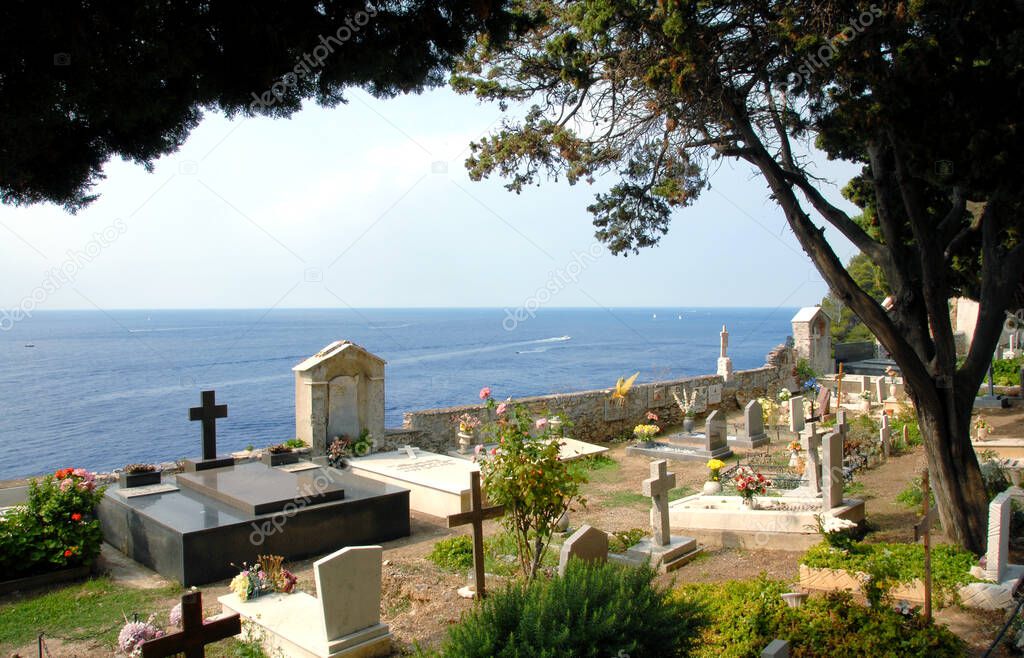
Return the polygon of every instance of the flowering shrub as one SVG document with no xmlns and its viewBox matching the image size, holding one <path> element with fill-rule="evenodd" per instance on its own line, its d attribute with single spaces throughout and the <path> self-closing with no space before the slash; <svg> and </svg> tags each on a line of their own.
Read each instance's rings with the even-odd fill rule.
<svg viewBox="0 0 1024 658">
<path fill-rule="evenodd" d="M 507 401 L 499 404 L 490 396 L 490 389 L 485 387 L 487 408 L 495 410 L 498 419 L 484 428 L 484 434 L 499 446 L 481 462 L 481 473 L 488 503 L 505 506 L 505 513 L 502 522 L 516 541 L 517 551 L 522 571 L 530 580 L 536 575 L 558 521 L 574 502 L 585 504 L 579 489 L 586 479 L 580 466 L 559 460 L 560 441 L 549 424 L 537 424 L 524 406 Z"/>
<path fill-rule="evenodd" d="M 347 458 L 354 456 L 365 456 L 371 452 L 373 444 L 368 430 L 364 429 L 357 440 L 347 436 L 341 436 L 335 437 L 328 447 L 327 456 L 328 462 L 332 467 L 341 468 L 345 466 L 347 462 Z"/>
<path fill-rule="evenodd" d="M 284 557 L 272 555 L 262 555 L 257 557 L 257 562 L 249 566 L 243 565 L 242 571 L 231 580 L 230 588 L 243 601 L 273 592 L 289 593 L 293 591 L 297 578 L 290 572 L 282 567 Z"/>
<path fill-rule="evenodd" d="M 641 424 L 634 427 L 633 432 L 636 438 L 640 441 L 650 441 L 651 438 L 661 430 L 657 425 L 649 424 Z"/>
<path fill-rule="evenodd" d="M 67 568 L 91 564 L 99 553 L 102 537 L 99 520 L 95 517 L 95 509 L 102 497 L 105 487 L 97 487 L 94 474 L 84 469 L 65 468 L 38 480 L 30 481 L 27 504 L 0 518 L 0 572 L 6 577 L 15 578 Z"/>
<path fill-rule="evenodd" d="M 738 469 L 737 474 L 732 478 L 737 490 L 741 496 L 747 499 L 751 499 L 756 495 L 766 495 L 768 487 L 772 486 L 771 480 L 767 479 L 760 473 L 755 471 L 747 466 L 743 466 Z"/>
<path fill-rule="evenodd" d="M 118 636 L 118 648 L 122 654 L 135 658 L 142 655 L 142 644 L 146 641 L 162 637 L 165 633 L 153 624 L 154 615 L 146 621 L 127 621 Z"/>
</svg>

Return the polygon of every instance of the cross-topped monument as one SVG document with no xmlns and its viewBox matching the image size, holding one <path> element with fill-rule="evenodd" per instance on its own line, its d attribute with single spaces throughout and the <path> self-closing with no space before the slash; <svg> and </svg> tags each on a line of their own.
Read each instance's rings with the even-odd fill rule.
<svg viewBox="0 0 1024 658">
<path fill-rule="evenodd" d="M 242 632 L 239 614 L 223 615 L 204 623 L 201 591 L 190 591 L 181 596 L 181 631 L 144 642 L 142 646 L 142 658 L 163 658 L 183 653 L 186 658 L 204 658 L 206 645 L 237 635 Z"/>
<path fill-rule="evenodd" d="M 484 507 L 480 482 L 480 471 L 474 471 L 470 473 L 471 499 L 471 509 L 465 512 L 448 516 L 447 521 L 448 528 L 452 528 L 468 524 L 472 525 L 475 586 L 475 597 L 479 599 L 485 597 L 485 578 L 483 540 L 483 521 L 500 517 L 504 514 L 504 506 L 498 506 Z"/>
<path fill-rule="evenodd" d="M 651 521 L 654 541 L 655 545 L 664 546 L 670 544 L 670 528 L 668 502 L 668 492 L 676 486 L 676 477 L 674 473 L 667 472 L 667 460 L 658 460 L 650 463 L 650 471 L 651 477 L 642 482 L 642 491 L 644 495 L 652 497 Z"/>
<path fill-rule="evenodd" d="M 199 471 L 228 466 L 232 466 L 234 462 L 232 457 L 218 458 L 216 446 L 216 420 L 228 417 L 228 406 L 223 404 L 218 405 L 215 401 L 215 391 L 201 391 L 201 406 L 189 408 L 189 421 L 202 421 L 202 444 L 203 457 L 201 461 L 185 460 L 185 470 L 189 472 Z"/>
</svg>

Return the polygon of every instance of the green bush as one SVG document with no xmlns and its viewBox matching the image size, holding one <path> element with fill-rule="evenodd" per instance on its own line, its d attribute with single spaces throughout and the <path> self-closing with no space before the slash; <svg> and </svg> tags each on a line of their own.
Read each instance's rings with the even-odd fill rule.
<svg viewBox="0 0 1024 658">
<path fill-rule="evenodd" d="M 822 543 L 807 550 L 800 563 L 809 567 L 840 569 L 853 573 L 884 574 L 890 585 L 909 583 L 917 579 L 923 579 L 924 550 L 921 544 L 882 543 L 874 544 L 857 543 L 849 551 L 836 550 Z M 976 564 L 977 558 L 968 551 L 952 545 L 938 544 L 932 547 L 931 559 L 933 586 L 940 601 L 953 601 L 959 587 L 978 580 L 969 574 L 970 568 Z"/>
<path fill-rule="evenodd" d="M 449 629 L 448 636 L 438 655 L 453 658 L 490 656 L 501 657 L 622 656 L 687 656 L 691 650 L 701 618 L 691 604 L 653 586 L 654 572 L 648 568 L 635 569 L 609 564 L 594 565 L 574 560 L 568 566 L 565 576 L 548 580 L 541 578 L 529 583 L 517 582 L 493 593 L 480 605 Z"/>
<path fill-rule="evenodd" d="M 789 585 L 762 577 L 756 580 L 719 583 L 687 584 L 677 591 L 677 597 L 705 610 L 713 622 L 702 628 L 694 655 L 698 658 L 745 658 L 757 656 L 772 639 L 781 638 L 790 641 L 792 657 L 887 657 L 924 656 L 943 658 L 965 655 L 963 641 L 946 628 L 925 623 L 919 615 L 905 616 L 889 607 L 870 608 L 857 604 L 847 592 L 810 597 L 799 609 L 790 609 L 778 595 L 791 590 Z"/>
<path fill-rule="evenodd" d="M 896 501 L 906 506 L 916 510 L 920 510 L 923 501 L 922 478 L 917 477 L 912 479 L 904 489 L 897 494 Z M 930 490 L 930 506 L 934 508 L 935 506 L 934 492 Z"/>
<path fill-rule="evenodd" d="M 1002 386 L 1015 386 L 1020 385 L 1020 370 L 1024 362 L 1024 357 L 1018 357 L 1013 359 L 998 359 L 993 362 L 993 381 L 995 385 Z"/>
<path fill-rule="evenodd" d="M 633 528 L 625 531 L 614 532 L 609 535 L 609 551 L 615 553 L 623 553 L 640 542 L 648 532 L 638 528 Z"/>
<path fill-rule="evenodd" d="M 99 554 L 102 538 L 99 520 L 95 517 L 95 508 L 102 498 L 105 487 L 96 487 L 93 473 L 80 469 L 67 468 L 30 483 L 27 504 L 0 518 L 0 572 L 9 579 L 91 564 Z"/>
<path fill-rule="evenodd" d="M 427 558 L 436 565 L 444 570 L 456 572 L 465 572 L 473 565 L 473 555 L 472 538 L 467 535 L 456 535 L 441 540 L 436 543 Z"/>
<path fill-rule="evenodd" d="M 921 445 L 923 441 L 918 422 L 917 416 L 912 407 L 908 406 L 903 406 L 891 419 L 890 426 L 895 448 L 898 453 L 909 448 Z M 903 427 L 907 427 L 908 435 L 906 445 L 903 444 L 902 437 Z"/>
</svg>

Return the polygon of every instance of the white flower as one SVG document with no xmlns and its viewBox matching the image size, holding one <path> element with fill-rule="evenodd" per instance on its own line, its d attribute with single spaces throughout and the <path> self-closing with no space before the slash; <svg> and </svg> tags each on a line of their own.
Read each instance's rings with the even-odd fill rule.
<svg viewBox="0 0 1024 658">
<path fill-rule="evenodd" d="M 822 527 L 823 531 L 829 534 L 857 527 L 856 523 L 846 519 L 829 515 L 822 518 Z"/>
</svg>

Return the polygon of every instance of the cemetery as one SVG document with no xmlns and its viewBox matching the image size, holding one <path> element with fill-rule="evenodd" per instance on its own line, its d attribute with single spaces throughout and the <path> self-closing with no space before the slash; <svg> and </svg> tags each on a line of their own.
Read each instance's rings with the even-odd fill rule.
<svg viewBox="0 0 1024 658">
<path fill-rule="evenodd" d="M 610 437 L 597 444 L 574 439 L 574 421 L 550 407 L 537 414 L 537 399 L 499 402 L 488 387 L 481 391 L 482 405 L 450 409 L 448 447 L 430 439 L 395 447 L 373 438 L 396 432 L 381 429 L 385 362 L 357 345 L 338 340 L 294 368 L 296 432 L 310 448 L 275 466 L 248 454 L 221 455 L 216 448 L 217 424 L 231 422 L 230 404 L 209 390 L 189 412 L 200 453 L 137 482 L 77 471 L 58 472 L 57 477 L 100 483 L 94 521 L 102 540 L 70 578 L 104 570 L 114 579 L 126 569 L 151 573 L 164 588 L 199 585 L 206 594 L 205 622 L 167 620 L 150 604 L 130 632 L 145 656 L 224 639 L 276 656 L 385 656 L 403 652 L 414 642 L 427 646 L 478 640 L 444 632 L 464 615 L 487 615 L 491 600 L 522 579 L 589 579 L 591 570 L 614 569 L 639 574 L 631 586 L 654 593 L 674 582 L 687 606 L 709 606 L 703 583 L 726 582 L 738 592 L 753 586 L 777 593 L 777 614 L 784 618 L 837 601 L 819 597 L 846 596 L 897 610 L 910 608 L 986 631 L 1014 606 L 1024 560 L 1011 526 L 1024 464 L 984 454 L 1003 489 L 991 500 L 989 550 L 981 559 L 941 542 L 931 548 L 932 572 L 921 571 L 924 552 L 915 535 L 942 537 L 933 509 L 910 535 L 898 499 L 923 460 L 906 413 L 888 414 L 884 395 L 866 411 L 838 374 L 835 398 L 778 375 L 770 364 L 755 381 L 744 370 L 687 381 L 640 385 L 624 393 L 625 416 L 609 423 L 602 404 L 592 428 L 646 423 L 657 434 Z M 525 482 L 539 492 L 555 482 L 561 493 L 548 509 L 552 525 L 537 525 L 501 474 L 525 458 L 541 467 Z M 1024 429 L 1024 416 L 1010 408 L 990 422 Z M 892 561 L 885 589 L 872 586 L 875 571 Z M 467 413 L 475 414 L 469 446 L 459 444 Z M 32 582 L 23 582 L 6 605 L 33 595 Z M 775 351 L 768 359 L 791 360 L 796 346 Z M 757 443 L 728 441 L 726 427 Z M 702 415 L 704 434 L 685 420 Z M 691 614 L 662 602 L 664 614 Z M 416 442 L 417 433 L 404 427 L 401 436 Z M 180 610 L 199 605 L 186 594 Z M 567 404 L 572 394 L 545 399 Z M 414 623 L 413 612 L 435 622 Z"/>
</svg>

